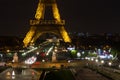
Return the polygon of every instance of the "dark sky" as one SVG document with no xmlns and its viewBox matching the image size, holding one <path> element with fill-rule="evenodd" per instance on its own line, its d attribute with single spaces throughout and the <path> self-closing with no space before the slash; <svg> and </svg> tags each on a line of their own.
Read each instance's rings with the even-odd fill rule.
<svg viewBox="0 0 120 80">
<path fill-rule="evenodd" d="M 62 19 L 64 19 L 66 22 L 65 28 L 69 31 L 75 32 L 73 31 L 80 32 L 99 33 L 120 33 L 120 9 L 119 2 L 116 1 L 118 0 L 57 0 L 57 2 L 60 14 Z M 0 0 L 0 35 L 18 35 L 25 36 L 25 35 L 28 31 L 30 27 L 29 24 L 29 20 L 34 18 L 38 2 L 38 0 Z"/>
</svg>

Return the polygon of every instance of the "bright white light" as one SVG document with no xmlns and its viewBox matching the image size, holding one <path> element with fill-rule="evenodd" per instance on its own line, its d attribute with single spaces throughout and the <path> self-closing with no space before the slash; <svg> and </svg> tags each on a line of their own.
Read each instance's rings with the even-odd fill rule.
<svg viewBox="0 0 120 80">
<path fill-rule="evenodd" d="M 15 62 L 13 59 L 12 62 Z"/>
<path fill-rule="evenodd" d="M 113 58 L 113 55 L 111 54 L 107 57 L 109 58 Z"/>
<path fill-rule="evenodd" d="M 15 71 L 12 71 L 12 75 L 14 76 L 15 75 Z"/>
<path fill-rule="evenodd" d="M 103 59 L 107 58 L 107 56 L 105 55 L 99 55 L 100 58 Z"/>
<path fill-rule="evenodd" d="M 91 58 L 91 62 L 92 61 L 95 59 Z"/>
<path fill-rule="evenodd" d="M 16 72 L 12 71 L 12 79 L 15 79 L 15 73 Z"/>
<path fill-rule="evenodd" d="M 69 63 L 72 61 L 68 60 L 68 64 Z"/>
<path fill-rule="evenodd" d="M 44 58 L 42 61 L 43 62 L 45 62 Z"/>
<path fill-rule="evenodd" d="M 104 53 L 107 51 L 103 50 Z"/>
<path fill-rule="evenodd" d="M 111 66 L 112 64 L 113 63 L 109 62 L 108 65 Z"/>
<path fill-rule="evenodd" d="M 97 62 L 98 62 L 98 59 L 94 60 Z"/>
<path fill-rule="evenodd" d="M 10 52 L 9 48 L 7 51 L 8 52 Z"/>
<path fill-rule="evenodd" d="M 55 52 L 57 52 L 57 49 L 55 49 Z"/>
<path fill-rule="evenodd" d="M 89 57 L 85 57 L 85 59 L 90 60 L 90 58 Z"/>
<path fill-rule="evenodd" d="M 31 49 L 28 51 L 24 53 L 22 53 L 22 56 L 26 55 L 26 54 L 31 52 L 39 48 L 36 47 L 32 49 Z"/>
<path fill-rule="evenodd" d="M 104 60 L 101 60 L 102 65 L 104 62 Z"/>
<path fill-rule="evenodd" d="M 79 51 L 77 54 L 77 57 L 80 57 L 81 55 Z"/>
<path fill-rule="evenodd" d="M 35 53 L 38 55 L 39 55 L 39 52 Z"/>
<path fill-rule="evenodd" d="M 32 57 L 26 60 L 25 59 L 25 64 L 32 64 L 38 59 L 34 56 L 32 56 Z"/>
<path fill-rule="evenodd" d="M 89 57 L 85 57 L 86 61 L 88 58 Z"/>
<path fill-rule="evenodd" d="M 70 49 L 70 51 L 75 49 L 75 47 L 71 47 L 71 46 L 67 48 L 69 51 Z"/>
</svg>

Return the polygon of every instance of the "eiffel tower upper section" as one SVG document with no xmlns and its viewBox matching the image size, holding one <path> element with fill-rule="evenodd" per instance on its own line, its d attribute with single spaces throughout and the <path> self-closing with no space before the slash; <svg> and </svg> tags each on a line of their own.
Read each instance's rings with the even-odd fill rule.
<svg viewBox="0 0 120 80">
<path fill-rule="evenodd" d="M 30 20 L 30 25 L 36 25 L 41 24 L 39 25 L 44 24 L 44 25 L 47 24 L 54 24 L 61 25 L 65 25 L 65 21 L 63 20 L 61 20 L 58 8 L 57 7 L 56 0 L 39 0 L 38 6 L 36 11 L 35 18 L 37 20 Z M 50 13 L 52 13 L 54 14 L 52 14 L 53 18 L 52 20 L 48 19 L 45 18 L 46 13 L 48 13 L 49 13 L 51 12 L 49 11 L 53 11 Z M 53 10 L 50 10 L 47 12 L 46 12 L 47 10 L 46 9 L 48 8 L 51 7 L 50 9 L 51 9 Z M 46 16 L 48 17 L 51 15 Z"/>
</svg>

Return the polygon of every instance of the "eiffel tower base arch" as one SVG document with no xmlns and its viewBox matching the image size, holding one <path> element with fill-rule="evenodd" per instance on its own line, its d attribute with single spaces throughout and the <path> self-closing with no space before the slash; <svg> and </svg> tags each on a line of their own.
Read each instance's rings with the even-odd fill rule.
<svg viewBox="0 0 120 80">
<path fill-rule="evenodd" d="M 56 0 L 39 0 L 38 6 L 36 11 L 35 18 L 34 20 L 30 20 L 30 26 L 31 26 L 29 31 L 26 35 L 23 41 L 25 47 L 26 47 L 30 44 L 35 43 L 36 40 L 44 33 L 52 33 L 59 36 L 59 38 L 63 39 L 65 43 L 66 42 L 71 42 L 71 40 L 64 26 L 65 25 L 65 21 L 63 20 L 61 20 L 58 8 L 57 7 Z M 52 17 L 49 21 L 49 19 L 45 19 L 45 12 L 47 11 L 45 11 L 47 7 L 50 7 L 52 11 L 53 15 L 53 19 Z"/>
</svg>

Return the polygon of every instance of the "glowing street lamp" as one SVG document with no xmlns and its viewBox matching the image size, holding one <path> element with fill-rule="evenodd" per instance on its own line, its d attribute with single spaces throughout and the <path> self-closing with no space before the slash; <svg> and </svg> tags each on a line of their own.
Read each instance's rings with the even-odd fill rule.
<svg viewBox="0 0 120 80">
<path fill-rule="evenodd" d="M 98 59 L 94 60 L 97 62 L 98 62 Z"/>
<path fill-rule="evenodd" d="M 43 62 L 45 62 L 44 58 L 42 61 Z"/>
<path fill-rule="evenodd" d="M 109 62 L 108 65 L 111 66 L 112 64 L 112 62 Z"/>
<path fill-rule="evenodd" d="M 81 58 L 81 55 L 79 51 L 77 54 L 78 59 L 80 56 Z"/>
<path fill-rule="evenodd" d="M 102 65 L 104 62 L 104 60 L 101 60 Z"/>
<path fill-rule="evenodd" d="M 6 52 L 10 52 L 9 48 L 8 50 L 7 48 Z"/>
<path fill-rule="evenodd" d="M 72 61 L 68 60 L 68 64 L 69 63 Z"/>
<path fill-rule="evenodd" d="M 39 52 L 35 53 L 38 55 L 39 55 Z"/>
<path fill-rule="evenodd" d="M 92 61 L 95 59 L 91 58 L 91 62 Z"/>
</svg>

